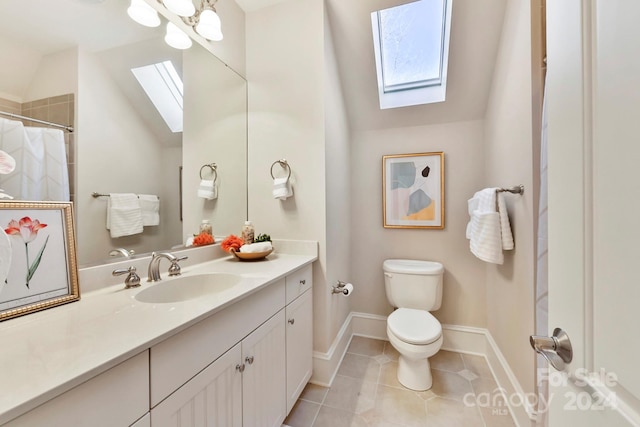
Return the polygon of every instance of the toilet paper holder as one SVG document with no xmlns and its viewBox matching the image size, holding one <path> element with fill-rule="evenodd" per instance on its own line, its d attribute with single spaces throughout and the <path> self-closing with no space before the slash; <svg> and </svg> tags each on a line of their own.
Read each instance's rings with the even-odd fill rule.
<svg viewBox="0 0 640 427">
<path fill-rule="evenodd" d="M 345 282 L 338 280 L 336 285 L 332 286 L 332 294 L 339 294 L 348 295 L 350 290 L 346 287 L 348 283 L 349 282 Z"/>
</svg>

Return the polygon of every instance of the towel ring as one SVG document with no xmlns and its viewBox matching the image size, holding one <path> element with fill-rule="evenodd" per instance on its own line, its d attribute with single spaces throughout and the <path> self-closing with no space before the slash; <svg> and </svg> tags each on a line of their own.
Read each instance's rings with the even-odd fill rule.
<svg viewBox="0 0 640 427">
<path fill-rule="evenodd" d="M 270 172 L 272 179 L 275 179 L 273 172 L 273 167 L 277 164 L 278 164 L 284 169 L 288 169 L 288 174 L 287 179 L 288 181 L 291 176 L 291 168 L 288 163 L 286 159 L 282 159 L 276 161 L 271 165 Z"/>
<path fill-rule="evenodd" d="M 204 179 L 203 176 L 203 170 L 206 168 L 210 168 L 213 175 L 213 181 L 215 182 L 217 179 L 217 166 L 214 162 L 210 164 L 206 164 L 201 167 L 199 174 L 201 180 Z"/>
</svg>

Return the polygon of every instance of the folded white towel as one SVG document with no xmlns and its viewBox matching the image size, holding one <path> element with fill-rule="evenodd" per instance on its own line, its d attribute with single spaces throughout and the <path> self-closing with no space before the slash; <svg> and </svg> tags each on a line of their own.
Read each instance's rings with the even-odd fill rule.
<svg viewBox="0 0 640 427">
<path fill-rule="evenodd" d="M 273 183 L 273 187 L 272 194 L 275 199 L 285 200 L 293 195 L 293 190 L 289 180 L 286 176 L 285 178 L 275 178 Z"/>
<path fill-rule="evenodd" d="M 141 211 L 143 226 L 155 226 L 159 225 L 160 221 L 159 211 L 160 205 L 160 201 L 158 195 L 143 194 L 139 194 L 138 197 Z"/>
<path fill-rule="evenodd" d="M 215 181 L 211 180 L 206 180 L 202 179 L 198 187 L 197 193 L 198 197 L 200 197 L 208 200 L 212 200 L 217 198 L 217 189 L 215 185 Z"/>
<path fill-rule="evenodd" d="M 470 216 L 470 220 L 467 226 L 466 235 L 470 242 L 470 250 L 475 256 L 484 261 L 501 265 L 504 261 L 503 250 L 510 250 L 514 248 L 514 244 L 503 194 L 497 193 L 495 188 L 487 188 L 475 193 L 472 199 L 468 200 L 468 208 Z"/>
<path fill-rule="evenodd" d="M 240 247 L 240 252 L 245 253 L 251 253 L 264 252 L 268 251 L 272 249 L 272 245 L 271 242 L 267 241 L 265 242 L 260 242 L 251 244 L 247 244 Z"/>
<path fill-rule="evenodd" d="M 126 193 L 110 193 L 108 198 L 107 217 L 107 229 L 109 229 L 112 238 L 142 233 L 143 232 L 142 213 L 140 207 L 139 200 L 136 194 Z"/>
</svg>

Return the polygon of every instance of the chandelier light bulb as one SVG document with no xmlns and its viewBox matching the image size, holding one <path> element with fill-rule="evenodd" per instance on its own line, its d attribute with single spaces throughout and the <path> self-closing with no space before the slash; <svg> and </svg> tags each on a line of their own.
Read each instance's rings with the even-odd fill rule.
<svg viewBox="0 0 640 427">
<path fill-rule="evenodd" d="M 164 6 L 170 11 L 180 16 L 187 17 L 193 16 L 196 11 L 194 4 L 191 0 L 163 0 Z"/>
<path fill-rule="evenodd" d="M 156 27 L 160 25 L 161 21 L 156 11 L 148 4 L 143 0 L 131 0 L 129 8 L 127 10 L 128 15 L 136 22 L 144 26 L 151 27 Z"/>
<path fill-rule="evenodd" d="M 204 9 L 200 14 L 198 23 L 195 28 L 196 32 L 205 38 L 209 40 L 218 41 L 222 40 L 223 36 L 221 30 L 221 22 L 219 17 L 215 11 L 211 9 Z"/>
<path fill-rule="evenodd" d="M 173 23 L 169 22 L 166 28 L 165 42 L 170 46 L 174 48 L 182 50 L 190 48 L 192 44 L 191 38 L 183 31 L 179 28 Z"/>
</svg>

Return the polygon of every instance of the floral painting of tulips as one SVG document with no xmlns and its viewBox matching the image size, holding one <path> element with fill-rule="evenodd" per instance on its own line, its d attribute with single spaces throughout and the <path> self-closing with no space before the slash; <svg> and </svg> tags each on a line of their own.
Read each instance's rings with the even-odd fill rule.
<svg viewBox="0 0 640 427">
<path fill-rule="evenodd" d="M 37 219 L 33 220 L 29 216 L 21 218 L 19 221 L 12 219 L 4 230 L 7 235 L 17 236 L 23 241 L 25 248 L 27 267 L 25 283 L 26 287 L 29 288 L 29 282 L 35 273 L 39 265 L 50 236 L 47 236 L 41 248 L 31 264 L 29 260 L 29 243 L 33 242 L 38 236 L 38 231 L 48 225 L 41 223 Z"/>
<path fill-rule="evenodd" d="M 71 202 L 38 202 L 0 201 L 0 258 L 0 264 L 9 264 L 8 271 L 2 271 L 6 277 L 0 277 L 0 321 L 21 315 L 51 307 L 79 299 L 72 207 Z"/>
</svg>

